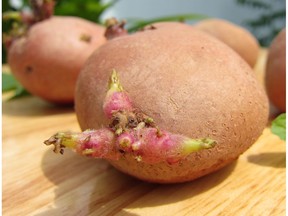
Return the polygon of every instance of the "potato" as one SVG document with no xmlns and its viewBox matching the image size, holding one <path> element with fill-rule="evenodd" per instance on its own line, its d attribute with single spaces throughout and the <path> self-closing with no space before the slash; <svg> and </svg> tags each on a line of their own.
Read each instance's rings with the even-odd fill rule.
<svg viewBox="0 0 288 216">
<path fill-rule="evenodd" d="M 76 87 L 75 107 L 78 120 L 82 130 L 89 129 L 97 129 L 110 124 L 102 108 L 107 89 L 107 81 L 113 69 L 117 71 L 123 87 L 131 99 L 135 107 L 148 116 L 152 117 L 159 128 L 174 133 L 193 138 L 210 138 L 218 142 L 214 148 L 202 150 L 191 154 L 176 164 L 161 162 L 154 164 L 145 163 L 137 160 L 129 154 L 118 160 L 109 160 L 112 165 L 125 173 L 147 181 L 163 183 L 171 183 L 189 181 L 222 168 L 236 159 L 255 142 L 262 132 L 267 122 L 268 116 L 268 100 L 264 91 L 257 81 L 253 72 L 246 62 L 237 54 L 217 39 L 195 28 L 179 23 L 155 25 L 153 29 L 114 39 L 103 45 L 91 55 L 80 73 Z"/>
<path fill-rule="evenodd" d="M 226 44 L 239 54 L 252 68 L 255 65 L 258 57 L 259 51 L 259 45 L 257 39 L 248 31 L 244 28 L 226 20 L 220 19 L 213 18 L 215 19 L 208 19 L 201 21 L 194 25 L 194 27 L 203 31 L 215 37 L 220 40 Z"/>
<path fill-rule="evenodd" d="M 277 107 L 280 112 L 286 112 L 286 29 L 284 28 L 276 37 L 272 42 L 269 48 L 268 52 L 268 56 L 266 66 L 266 72 L 265 81 L 267 93 L 269 98 L 273 105 Z"/>
<path fill-rule="evenodd" d="M 72 103 L 74 99 L 76 80 L 81 69 L 87 59 L 93 51 L 101 45 L 106 42 L 104 35 L 105 28 L 101 26 L 77 17 L 61 17 L 55 16 L 35 24 L 28 30 L 27 34 L 13 41 L 8 51 L 8 63 L 17 80 L 31 93 L 53 103 Z"/>
</svg>

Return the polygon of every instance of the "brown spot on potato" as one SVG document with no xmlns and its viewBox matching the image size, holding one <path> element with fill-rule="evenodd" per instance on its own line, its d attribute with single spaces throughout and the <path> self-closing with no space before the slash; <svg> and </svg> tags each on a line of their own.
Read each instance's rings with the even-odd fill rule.
<svg viewBox="0 0 288 216">
<path fill-rule="evenodd" d="M 29 74 L 33 72 L 33 67 L 28 65 L 28 66 L 25 67 L 25 73 Z"/>
<path fill-rule="evenodd" d="M 150 25 L 149 27 L 144 30 L 153 30 L 157 29 L 154 25 Z"/>
<path fill-rule="evenodd" d="M 92 39 L 92 36 L 87 34 L 83 34 L 80 36 L 80 40 L 84 42 L 90 43 Z"/>
</svg>

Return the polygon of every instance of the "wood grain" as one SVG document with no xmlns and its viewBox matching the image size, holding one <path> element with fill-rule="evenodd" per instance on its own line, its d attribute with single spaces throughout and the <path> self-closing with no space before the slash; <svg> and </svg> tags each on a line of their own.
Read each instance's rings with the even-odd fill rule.
<svg viewBox="0 0 288 216">
<path fill-rule="evenodd" d="M 10 101 L 3 100 L 2 108 L 2 143 L 3 162 L 2 171 L 3 176 L 2 183 L 3 190 L 2 203 L 3 216 L 28 215 L 46 216 L 55 215 L 81 215 L 134 215 L 162 215 L 200 215 L 250 215 L 285 215 L 285 204 L 286 200 L 285 191 L 286 149 L 285 142 L 273 135 L 268 127 L 264 130 L 263 134 L 256 143 L 235 162 L 219 171 L 188 183 L 168 185 L 160 185 L 143 182 L 121 173 L 113 168 L 106 161 L 83 158 L 68 151 L 62 156 L 54 154 L 51 149 L 44 145 L 43 141 L 56 132 L 69 130 L 78 131 L 79 128 L 73 107 L 58 107 L 47 103 L 35 97 L 31 96 Z M 259 66 L 257 70 L 263 73 L 264 60 Z"/>
</svg>

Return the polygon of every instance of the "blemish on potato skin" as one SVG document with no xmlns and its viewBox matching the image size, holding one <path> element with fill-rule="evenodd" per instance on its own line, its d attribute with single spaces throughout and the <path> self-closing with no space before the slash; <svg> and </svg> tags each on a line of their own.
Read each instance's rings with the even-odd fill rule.
<svg viewBox="0 0 288 216">
<path fill-rule="evenodd" d="M 206 124 L 207 127 L 212 126 L 212 122 L 211 121 L 207 121 Z"/>
<path fill-rule="evenodd" d="M 33 71 L 33 67 L 28 65 L 28 66 L 25 67 L 25 73 L 28 74 L 32 73 Z"/>
<path fill-rule="evenodd" d="M 146 31 L 149 30 L 156 30 L 157 28 L 155 26 L 151 24 L 151 25 L 144 27 L 138 30 L 140 32 Z"/>
<path fill-rule="evenodd" d="M 87 34 L 81 34 L 80 36 L 80 40 L 84 42 L 90 43 L 92 39 L 92 36 Z"/>
<path fill-rule="evenodd" d="M 216 130 L 212 130 L 212 134 L 215 135 L 217 135 L 217 131 Z"/>
<path fill-rule="evenodd" d="M 170 103 L 168 104 L 171 104 L 176 112 L 178 112 L 179 108 L 179 106 L 175 100 L 171 97 L 169 97 L 169 101 Z"/>
<path fill-rule="evenodd" d="M 154 25 L 150 25 L 146 30 L 156 30 L 157 29 Z"/>
</svg>

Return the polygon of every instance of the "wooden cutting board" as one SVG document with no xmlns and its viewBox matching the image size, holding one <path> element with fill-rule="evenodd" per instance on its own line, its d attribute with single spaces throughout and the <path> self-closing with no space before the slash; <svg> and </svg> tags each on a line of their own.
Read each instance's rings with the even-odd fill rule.
<svg viewBox="0 0 288 216">
<path fill-rule="evenodd" d="M 286 198 L 285 194 L 286 150 L 286 143 L 271 133 L 268 126 L 255 144 L 236 161 L 230 165 L 217 172 L 188 183 L 169 185 L 160 185 L 143 182 L 121 173 L 113 168 L 106 161 L 83 158 L 67 150 L 63 156 L 54 154 L 50 148 L 44 145 L 43 141 L 58 131 L 80 131 L 73 107 L 60 107 L 54 106 L 32 96 L 10 101 L 5 100 L 7 95 L 3 95 L 2 108 L 2 152 L 3 156 L 2 175 L 3 173 L 2 184 L 3 189 L 2 204 L 3 215 L 11 216 L 26 215 L 48 216 L 57 215 L 82 216 L 91 215 L 154 215 L 158 216 L 191 215 L 201 216 L 205 215 L 235 215 L 246 216 L 285 215 L 285 206 Z M 263 64 L 267 53 L 262 51 L 259 63 L 255 68 L 260 81 L 263 82 Z"/>
</svg>

